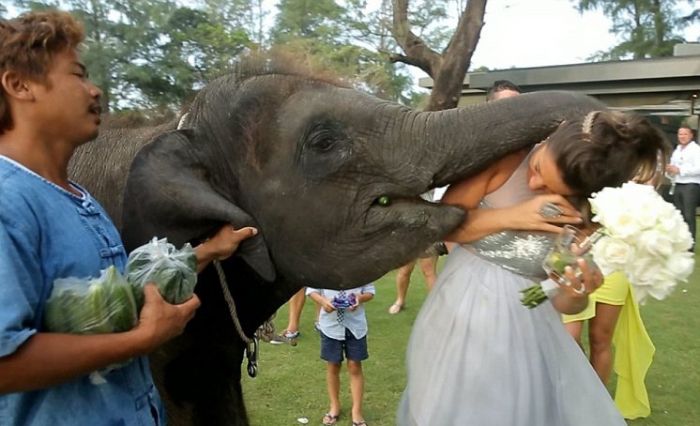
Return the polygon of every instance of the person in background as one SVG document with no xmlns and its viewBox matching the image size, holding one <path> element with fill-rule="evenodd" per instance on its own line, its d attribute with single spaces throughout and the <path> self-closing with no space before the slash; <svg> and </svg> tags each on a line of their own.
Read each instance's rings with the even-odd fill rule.
<svg viewBox="0 0 700 426">
<path fill-rule="evenodd" d="M 594 292 L 590 294 L 588 306 L 578 314 L 562 315 L 565 328 L 583 350 L 582 335 L 585 321 L 588 321 L 589 361 L 603 383 L 607 385 L 613 369 L 617 376 L 615 395 L 615 404 L 625 419 L 647 418 L 652 412 L 645 383 L 645 379 L 656 349 L 646 330 L 632 286 L 623 272 L 616 272 L 604 277 L 602 285 Z M 653 176 L 645 181 L 635 178 L 635 182 L 655 186 L 664 174 L 665 158 L 663 151 L 657 154 L 657 167 Z"/>
<path fill-rule="evenodd" d="M 388 312 L 393 315 L 397 314 L 404 309 L 409 285 L 414 267 L 418 262 L 423 275 L 428 292 L 432 289 L 437 277 L 437 262 L 438 256 L 431 254 L 413 260 L 397 269 L 396 278 L 396 290 L 397 294 L 396 299 L 393 304 L 389 307 Z M 431 190 L 420 195 L 424 200 L 432 202 L 440 200 L 434 200 L 435 190 Z"/>
<path fill-rule="evenodd" d="M 682 214 L 685 221 L 688 225 L 694 244 L 696 236 L 696 211 L 700 203 L 700 147 L 694 140 L 694 132 L 689 126 L 681 126 L 677 132 L 678 143 L 671 156 L 670 163 L 666 167 L 666 173 L 670 180 L 673 191 L 673 203 Z"/>
<path fill-rule="evenodd" d="M 607 385 L 614 366 L 617 377 L 615 396 L 615 404 L 625 419 L 648 417 L 652 413 L 645 382 L 645 377 L 653 359 L 655 348 L 646 330 L 630 283 L 626 276 L 619 271 L 605 277 L 602 285 L 590 295 L 588 307 L 578 314 L 562 316 L 566 329 L 583 349 L 582 334 L 584 320 L 588 322 L 589 361 L 603 384 Z M 615 351 L 611 350 L 614 344 Z"/>
<path fill-rule="evenodd" d="M 493 84 L 487 91 L 486 101 L 488 102 L 506 98 L 520 95 L 522 92 L 521 88 L 515 84 L 507 80 L 496 80 Z"/>
<path fill-rule="evenodd" d="M 94 425 L 103 424 L 156 425 L 165 422 L 162 403 L 152 380 L 146 355 L 165 342 L 181 333 L 201 302 L 196 296 L 179 305 L 167 304 L 152 283 L 145 287 L 145 302 L 135 329 L 120 333 L 80 335 L 47 332 L 43 326 L 43 313 L 55 279 L 71 277 L 97 277 L 103 269 L 113 265 L 122 273 L 127 257 L 119 234 L 102 207 L 84 188 L 68 179 L 67 165 L 76 148 L 98 136 L 101 90 L 88 79 L 85 65 L 81 62 L 78 49 L 84 38 L 84 27 L 68 13 L 57 11 L 31 12 L 10 20 L 0 20 L 0 248 L 0 387 L 0 423 L 15 425 Z M 230 256 L 242 240 L 255 234 L 255 228 L 234 229 L 226 224 L 211 238 L 195 248 L 198 270 L 203 269 L 210 261 Z M 90 373 L 114 364 L 123 364 L 104 376 L 105 383 L 94 385 L 89 378 Z"/>
<path fill-rule="evenodd" d="M 361 287 L 345 290 L 335 290 L 307 288 L 306 293 L 311 299 L 322 307 L 319 322 L 321 341 L 321 359 L 325 360 L 327 364 L 326 376 L 327 387 L 330 403 L 329 409 L 322 419 L 323 425 L 333 425 L 337 423 L 341 412 L 341 406 L 339 398 L 340 380 L 340 370 L 343 361 L 346 357 L 349 376 L 352 401 L 351 418 L 352 426 L 367 426 L 362 410 L 362 404 L 364 389 L 364 379 L 362 367 L 362 361 L 368 358 L 367 341 L 368 326 L 363 304 L 374 298 L 375 292 L 374 284 L 368 284 Z"/>
<path fill-rule="evenodd" d="M 305 302 L 305 287 L 303 287 L 292 296 L 288 302 L 288 322 L 286 327 L 277 335 L 270 339 L 269 343 L 274 344 L 288 344 L 295 346 L 300 335 L 299 327 L 301 316 Z M 315 327 L 318 331 L 318 320 L 321 308 L 319 304 L 315 303 Z"/>
</svg>

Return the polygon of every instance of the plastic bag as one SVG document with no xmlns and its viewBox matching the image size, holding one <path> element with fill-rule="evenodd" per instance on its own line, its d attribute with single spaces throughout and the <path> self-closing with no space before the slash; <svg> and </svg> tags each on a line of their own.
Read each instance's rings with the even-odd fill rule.
<svg viewBox="0 0 700 426">
<path fill-rule="evenodd" d="M 132 287 L 113 265 L 101 271 L 99 278 L 80 279 L 72 277 L 55 280 L 53 290 L 46 304 L 44 320 L 47 331 L 77 334 L 91 334 L 121 332 L 130 330 L 135 326 L 138 319 L 137 307 Z"/>
<path fill-rule="evenodd" d="M 130 253 L 126 268 L 126 279 L 133 286 L 137 305 L 139 310 L 144 304 L 143 287 L 150 282 L 155 282 L 162 296 L 170 304 L 181 304 L 192 297 L 197 280 L 196 267 L 197 263 L 194 251 L 190 244 L 185 244 L 182 249 L 178 250 L 165 239 L 154 238 L 151 242 L 139 247 Z"/>
</svg>

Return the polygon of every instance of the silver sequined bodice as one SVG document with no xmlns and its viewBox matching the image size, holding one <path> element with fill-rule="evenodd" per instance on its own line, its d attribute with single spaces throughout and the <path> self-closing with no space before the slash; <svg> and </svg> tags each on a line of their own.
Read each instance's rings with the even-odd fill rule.
<svg viewBox="0 0 700 426">
<path fill-rule="evenodd" d="M 464 247 L 481 257 L 510 271 L 529 278 L 538 279 L 545 279 L 546 275 L 542 267 L 542 262 L 553 244 L 556 235 L 551 233 L 531 231 L 504 231 L 492 234 Z M 536 193 L 530 190 L 527 185 L 528 155 L 511 176 L 500 188 L 484 197 L 480 204 L 479 209 L 499 208 L 508 207 L 522 202 L 533 197 Z"/>
<path fill-rule="evenodd" d="M 475 254 L 512 272 L 526 277 L 540 280 L 547 277 L 542 267 L 542 262 L 554 242 L 554 234 L 542 232 L 508 231 L 504 231 L 484 237 L 480 240 L 469 245 Z"/>
</svg>

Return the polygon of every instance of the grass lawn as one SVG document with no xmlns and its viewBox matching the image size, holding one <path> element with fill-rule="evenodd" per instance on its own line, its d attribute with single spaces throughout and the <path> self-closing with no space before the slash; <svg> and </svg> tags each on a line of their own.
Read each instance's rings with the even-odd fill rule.
<svg viewBox="0 0 700 426">
<path fill-rule="evenodd" d="M 633 426 L 700 426 L 700 266 L 696 260 L 696 270 L 689 283 L 680 285 L 671 297 L 662 302 L 651 301 L 641 308 L 641 312 L 649 333 L 656 347 L 656 355 L 647 377 L 647 387 L 652 407 L 652 415 L 648 418 L 628 422 Z M 312 302 L 307 299 L 301 322 L 301 335 L 297 346 L 261 344 L 260 369 L 257 379 L 251 379 L 244 374 L 243 387 L 252 424 L 258 426 L 299 425 L 298 418 L 306 417 L 311 425 L 321 424 L 320 419 L 328 408 L 325 380 L 325 363 L 319 359 L 319 338 L 313 327 L 314 311 Z M 363 363 L 365 382 L 364 415 L 370 426 L 387 426 L 395 424 L 395 412 L 405 382 L 404 353 L 412 323 L 427 293 L 418 267 L 413 275 L 406 308 L 398 315 L 388 315 L 387 310 L 395 297 L 394 272 L 390 273 L 376 282 L 377 296 L 366 305 L 370 333 L 368 339 L 370 358 Z M 350 398 L 347 374 L 344 368 L 341 374 L 341 402 L 344 406 L 338 425 L 350 425 Z M 278 330 L 286 326 L 287 305 L 278 312 L 276 323 Z"/>
</svg>

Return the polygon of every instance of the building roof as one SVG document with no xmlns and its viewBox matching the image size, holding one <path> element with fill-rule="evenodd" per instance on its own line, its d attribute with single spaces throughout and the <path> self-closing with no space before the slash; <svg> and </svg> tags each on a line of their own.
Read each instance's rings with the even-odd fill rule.
<svg viewBox="0 0 700 426">
<path fill-rule="evenodd" d="M 541 67 L 517 68 L 510 69 L 468 73 L 464 79 L 461 104 L 477 103 L 484 100 L 486 90 L 497 80 L 509 80 L 521 87 L 524 92 L 547 90 L 568 90 L 582 92 L 600 99 L 612 108 L 624 110 L 634 110 L 644 114 L 690 116 L 692 104 L 694 116 L 700 114 L 700 43 L 679 45 L 684 49 L 676 49 L 677 56 L 661 58 L 573 64 Z M 418 82 L 421 87 L 432 88 L 432 78 L 423 78 Z"/>
</svg>

